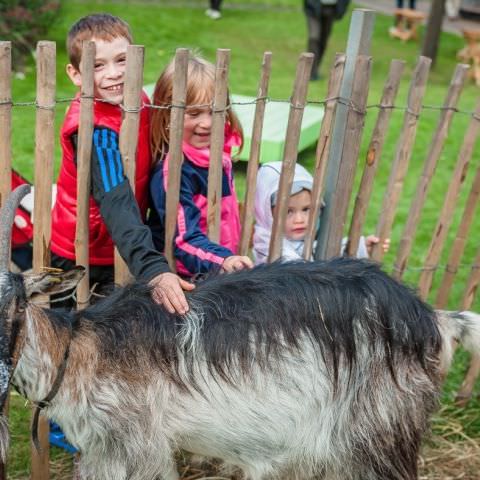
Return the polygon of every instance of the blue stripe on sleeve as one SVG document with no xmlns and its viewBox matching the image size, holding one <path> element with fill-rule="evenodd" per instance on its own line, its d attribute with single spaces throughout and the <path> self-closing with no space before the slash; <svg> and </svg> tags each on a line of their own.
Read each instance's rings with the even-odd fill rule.
<svg viewBox="0 0 480 480">
<path fill-rule="evenodd" d="M 106 165 L 104 156 L 103 145 L 100 144 L 100 130 L 96 129 L 94 131 L 94 148 L 96 149 L 96 153 L 98 158 L 101 175 L 104 188 L 105 192 L 109 192 L 111 188 L 107 173 Z M 102 130 L 102 134 L 106 131 Z"/>
<path fill-rule="evenodd" d="M 109 167 L 111 183 L 112 183 L 112 188 L 116 187 L 118 183 L 117 178 L 114 161 L 112 149 L 107 149 L 107 155 Z"/>
<path fill-rule="evenodd" d="M 105 129 L 102 131 L 103 143 L 106 152 L 106 156 L 108 160 L 108 166 L 112 188 L 116 187 L 118 183 L 117 180 L 116 171 L 113 156 L 112 148 L 109 144 L 109 131 Z"/>
<path fill-rule="evenodd" d="M 111 136 L 112 148 L 115 153 L 115 159 L 117 167 L 117 175 L 118 183 L 121 183 L 125 180 L 123 172 L 123 166 L 121 158 L 120 151 L 119 147 L 117 143 L 117 139 L 118 137 L 116 133 L 112 131 Z"/>
</svg>

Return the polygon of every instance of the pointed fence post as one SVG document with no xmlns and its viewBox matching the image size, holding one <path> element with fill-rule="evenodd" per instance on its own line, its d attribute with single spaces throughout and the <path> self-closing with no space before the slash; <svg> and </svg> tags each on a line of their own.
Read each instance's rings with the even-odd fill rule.
<svg viewBox="0 0 480 480">
<path fill-rule="evenodd" d="M 454 210 L 461 187 L 465 180 L 467 171 L 472 155 L 475 142 L 480 131 L 480 123 L 477 116 L 480 115 L 480 101 L 473 116 L 464 138 L 464 141 L 451 179 L 440 216 L 436 225 L 420 277 L 418 289 L 420 294 L 423 298 L 427 297 L 432 285 L 434 275 L 434 271 L 439 261 L 444 244 L 452 221 L 454 217 Z"/>
<path fill-rule="evenodd" d="M 476 354 L 472 354 L 471 357 L 469 367 L 461 386 L 456 396 L 455 403 L 458 406 L 462 407 L 466 406 L 471 398 L 475 384 L 480 375 L 480 355 Z M 460 306 L 460 310 L 468 310 L 471 306 L 480 281 L 480 268 L 477 267 L 480 265 L 480 250 L 475 259 L 470 276 L 468 280 L 466 290 Z"/>
<path fill-rule="evenodd" d="M 241 219 L 242 231 L 239 249 L 239 255 L 247 255 L 249 248 L 252 235 L 254 217 L 253 213 L 256 185 L 256 180 L 258 169 L 260 156 L 262 132 L 263 127 L 264 115 L 267 99 L 269 82 L 271 69 L 271 52 L 265 52 L 263 59 L 261 71 L 261 76 L 259 84 L 252 130 L 251 147 L 247 170 L 245 201 Z"/>
<path fill-rule="evenodd" d="M 35 205 L 33 221 L 34 225 L 33 248 L 33 270 L 38 273 L 44 267 L 50 266 L 51 209 L 51 193 L 53 178 L 53 166 L 55 138 L 54 122 L 55 118 L 56 64 L 56 42 L 40 41 L 37 45 L 37 101 L 35 143 L 35 163 L 34 172 L 35 182 L 34 201 Z M 38 427 L 38 437 L 42 449 L 39 453 L 32 444 L 32 465 L 31 480 L 47 480 L 49 476 L 49 426 L 48 421 L 44 416 L 40 415 Z"/>
<path fill-rule="evenodd" d="M 344 145 L 336 187 L 330 199 L 332 211 L 336 214 L 331 218 L 327 250 L 327 258 L 340 254 L 343 234 L 347 217 L 347 213 L 350 202 L 360 146 L 364 126 L 371 68 L 371 56 L 359 55 L 356 62 L 354 81 L 346 123 Z"/>
<path fill-rule="evenodd" d="M 344 53 L 338 53 L 335 58 L 333 67 L 332 67 L 329 80 L 328 90 L 322 122 L 316 148 L 316 157 L 313 188 L 312 193 L 312 202 L 307 229 L 305 236 L 303 258 L 309 260 L 311 260 L 318 219 L 321 211 L 323 188 L 328 156 L 330 152 L 332 128 L 335 113 L 338 103 L 338 97 L 345 67 L 346 57 Z"/>
<path fill-rule="evenodd" d="M 465 205 L 464 210 L 450 254 L 442 281 L 438 290 L 435 304 L 437 309 L 446 308 L 448 297 L 456 275 L 466 244 L 469 231 L 473 220 L 476 207 L 480 198 L 480 167 L 478 167 Z M 477 123 L 476 129 L 480 128 L 480 117 L 474 117 L 467 133 L 468 139 L 472 149 L 477 133 L 474 137 L 468 134 L 471 130 L 473 126 L 473 122 Z M 441 218 L 439 222 L 449 214 L 446 208 L 442 213 Z M 460 182 L 463 183 L 465 176 L 462 171 Z M 478 265 L 478 258 L 473 264 Z M 470 158 L 472 152 L 467 156 Z M 468 148 L 467 147 L 465 142 L 464 148 Z M 477 109 L 480 108 L 479 102 Z"/>
<path fill-rule="evenodd" d="M 0 208 L 9 194 L 11 189 L 11 164 L 12 160 L 11 139 L 11 130 L 12 120 L 11 111 L 12 107 L 11 84 L 11 42 L 4 41 L 0 41 L 0 132 L 2 132 L 0 136 Z M 6 479 L 6 464 L 0 463 L 0 480 Z M 6 416 L 8 412 L 8 397 L 3 412 Z"/>
<path fill-rule="evenodd" d="M 324 199 L 325 203 L 317 239 L 318 243 L 315 254 L 315 259 L 326 258 L 335 254 L 339 247 L 332 238 L 332 231 L 337 213 L 334 209 L 333 200 L 338 182 L 346 135 L 346 123 L 348 111 L 348 103 L 351 97 L 353 86 L 355 65 L 357 56 L 369 54 L 375 16 L 375 12 L 371 10 L 355 9 L 352 14 L 346 52 L 346 64 L 340 92 L 341 101 L 337 105 L 326 174 Z"/>
<path fill-rule="evenodd" d="M 173 82 L 172 101 L 170 123 L 169 152 L 168 176 L 166 198 L 165 239 L 165 255 L 172 271 L 176 273 L 176 264 L 174 256 L 174 239 L 177 223 L 177 216 L 183 159 L 182 143 L 184 119 L 186 100 L 187 78 L 189 50 L 184 48 L 178 48 L 176 52 L 174 64 Z"/>
<path fill-rule="evenodd" d="M 207 233 L 210 240 L 214 242 L 220 242 L 220 221 L 222 194 L 222 184 L 223 168 L 222 164 L 224 141 L 224 131 L 227 102 L 228 82 L 228 73 L 230 57 L 230 49 L 218 49 L 215 70 L 215 88 L 214 101 L 212 109 L 212 124 L 211 137 L 210 162 L 208 176 L 207 211 Z"/>
<path fill-rule="evenodd" d="M 12 104 L 11 77 L 11 66 L 12 62 L 11 47 L 11 42 L 1 41 L 0 44 L 0 140 L 0 206 L 2 206 L 11 189 L 11 165 L 12 161 L 11 138 L 12 114 L 11 116 Z"/>
<path fill-rule="evenodd" d="M 89 280 L 89 218 L 91 171 L 91 158 L 94 117 L 94 66 L 96 50 L 95 42 L 87 41 L 83 43 L 81 62 L 82 82 L 80 101 L 80 117 L 78 133 L 77 166 L 77 220 L 75 238 L 75 245 L 76 263 L 86 268 L 84 276 L 77 286 L 77 308 L 81 309 L 88 305 L 90 289 Z"/>
<path fill-rule="evenodd" d="M 291 190 L 298 151 L 302 119 L 307 97 L 309 79 L 313 62 L 313 54 L 309 53 L 302 53 L 299 59 L 291 102 L 285 142 L 283 160 L 278 192 L 277 201 L 274 210 L 272 232 L 269 248 L 268 262 L 271 262 L 281 257 L 283 231 L 283 227 L 285 222 L 287 211 L 287 203 Z"/>
<path fill-rule="evenodd" d="M 390 67 L 390 71 L 384 89 L 379 107 L 380 109 L 367 152 L 365 164 L 362 177 L 356 198 L 349 231 L 346 252 L 348 256 L 354 256 L 357 251 L 367 212 L 367 209 L 373 188 L 373 184 L 379 163 L 384 142 L 399 86 L 405 63 L 404 61 L 396 60 L 392 60 Z"/>
<path fill-rule="evenodd" d="M 382 205 L 379 221 L 377 227 L 376 235 L 380 240 L 372 249 L 371 257 L 374 261 L 381 262 L 384 253 L 382 247 L 383 241 L 390 237 L 393 221 L 407 171 L 415 139 L 417 127 L 431 62 L 431 60 L 425 57 L 420 57 L 413 75 L 409 91 L 407 108 L 405 112 L 402 130 L 397 144 L 395 157 L 392 166 L 391 172 Z"/>
<path fill-rule="evenodd" d="M 132 189 L 135 194 L 135 183 L 136 157 L 139 129 L 141 111 L 143 107 L 142 102 L 143 69 L 144 63 L 144 47 L 137 45 L 129 45 L 127 49 L 126 66 L 124 88 L 124 97 L 123 102 L 124 116 L 120 130 L 119 145 L 125 173 L 130 183 Z M 116 247 L 115 249 L 115 283 L 120 284 L 124 284 L 131 280 L 132 277 L 129 271 L 128 267 L 120 256 Z"/>
<path fill-rule="evenodd" d="M 395 262 L 393 276 L 398 279 L 401 279 L 405 270 L 412 246 L 415 234 L 420 218 L 421 211 L 424 205 L 430 184 L 445 142 L 458 101 L 466 80 L 469 66 L 460 64 L 456 68 L 450 84 L 437 127 L 430 145 L 429 151 L 425 160 L 423 171 L 419 179 L 416 189 L 416 194 L 409 211 L 407 221 L 403 231 Z M 429 261 L 429 265 L 436 265 L 441 252 L 441 246 L 444 236 L 440 241 L 439 232 L 437 230 L 437 237 L 439 240 L 434 249 L 430 250 L 433 254 Z M 424 293 L 425 298 L 430 287 L 431 281 L 424 285 L 426 291 Z M 433 271 L 428 271 L 429 279 L 433 278 Z M 427 273 L 427 270 L 423 270 L 422 275 Z"/>
</svg>

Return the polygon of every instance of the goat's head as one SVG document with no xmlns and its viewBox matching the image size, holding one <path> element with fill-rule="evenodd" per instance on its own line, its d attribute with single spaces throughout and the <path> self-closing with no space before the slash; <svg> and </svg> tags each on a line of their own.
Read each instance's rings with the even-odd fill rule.
<svg viewBox="0 0 480 480">
<path fill-rule="evenodd" d="M 30 185 L 22 185 L 11 193 L 0 212 L 0 459 L 5 460 L 8 446 L 8 430 L 7 421 L 2 412 L 8 394 L 9 386 L 15 365 L 15 358 L 19 353 L 18 341 L 25 321 L 29 298 L 34 294 L 49 294 L 64 291 L 75 286 L 83 274 L 83 269 L 79 268 L 66 273 L 46 271 L 38 274 L 14 274 L 9 271 L 9 253 L 11 233 L 15 211 L 21 200 L 30 190 Z"/>
</svg>

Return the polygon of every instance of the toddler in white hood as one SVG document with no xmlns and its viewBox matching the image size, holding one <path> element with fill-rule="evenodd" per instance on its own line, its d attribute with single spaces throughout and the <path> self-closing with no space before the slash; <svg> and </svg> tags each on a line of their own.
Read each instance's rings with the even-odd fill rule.
<svg viewBox="0 0 480 480">
<path fill-rule="evenodd" d="M 285 261 L 303 259 L 304 240 L 308 224 L 308 220 L 311 203 L 311 193 L 313 186 L 313 177 L 305 168 L 297 163 L 295 167 L 295 171 L 284 229 L 284 236 L 282 246 L 282 259 Z M 282 162 L 271 162 L 263 165 L 258 171 L 255 201 L 255 223 L 253 243 L 253 249 L 255 264 L 260 264 L 267 261 L 273 222 L 273 207 L 276 205 Z M 376 237 L 372 235 L 365 237 L 361 237 L 357 254 L 357 258 L 369 258 L 369 248 L 380 240 Z M 386 239 L 383 245 L 384 251 L 388 251 L 390 240 Z M 342 249 L 345 248 L 346 238 L 342 241 Z"/>
</svg>

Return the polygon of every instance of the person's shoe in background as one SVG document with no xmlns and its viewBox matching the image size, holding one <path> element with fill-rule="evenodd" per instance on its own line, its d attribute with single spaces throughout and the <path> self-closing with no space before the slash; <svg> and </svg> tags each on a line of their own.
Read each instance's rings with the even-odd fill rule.
<svg viewBox="0 0 480 480">
<path fill-rule="evenodd" d="M 207 9 L 205 13 L 209 18 L 216 20 L 221 18 L 221 16 L 222 16 L 220 11 L 212 9 Z"/>
</svg>

